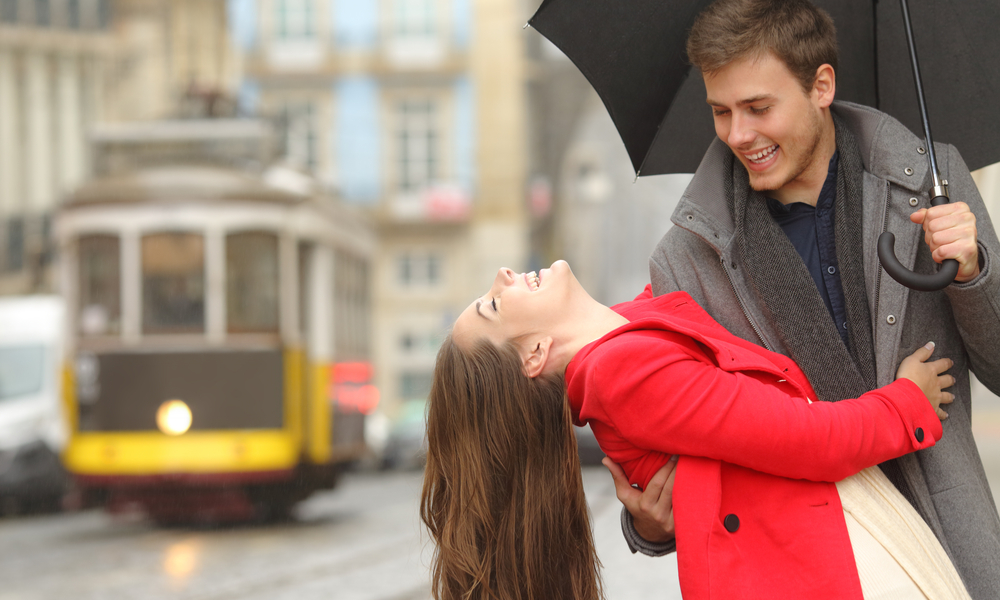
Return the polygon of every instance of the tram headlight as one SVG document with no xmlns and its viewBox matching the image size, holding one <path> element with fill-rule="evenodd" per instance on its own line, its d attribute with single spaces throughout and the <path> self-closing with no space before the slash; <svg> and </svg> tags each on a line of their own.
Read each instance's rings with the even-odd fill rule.
<svg viewBox="0 0 1000 600">
<path fill-rule="evenodd" d="M 188 431 L 192 422 L 192 414 L 188 406 L 182 400 L 176 399 L 166 401 L 161 404 L 157 412 L 156 419 L 159 429 L 164 433 L 168 435 L 180 435 Z"/>
</svg>

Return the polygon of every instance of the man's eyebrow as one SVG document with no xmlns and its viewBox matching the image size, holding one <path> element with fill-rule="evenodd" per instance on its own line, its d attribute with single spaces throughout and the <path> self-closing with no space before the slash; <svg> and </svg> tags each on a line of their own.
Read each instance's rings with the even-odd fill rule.
<svg viewBox="0 0 1000 600">
<path fill-rule="evenodd" d="M 743 99 L 736 102 L 737 106 L 745 106 L 763 100 L 771 99 L 770 94 L 761 94 L 745 99 Z M 723 106 L 723 104 L 708 97 L 705 102 L 711 106 Z"/>
<path fill-rule="evenodd" d="M 737 105 L 742 106 L 750 104 L 764 100 L 771 99 L 771 96 L 768 94 L 761 94 L 745 99 L 737 101 Z"/>
</svg>

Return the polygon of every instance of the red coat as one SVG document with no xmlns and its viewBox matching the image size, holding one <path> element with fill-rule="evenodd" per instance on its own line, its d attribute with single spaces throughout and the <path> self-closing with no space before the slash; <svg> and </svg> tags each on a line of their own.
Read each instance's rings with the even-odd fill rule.
<svg viewBox="0 0 1000 600">
<path fill-rule="evenodd" d="M 844 600 L 863 596 L 835 482 L 873 465 L 934 444 L 942 435 L 941 423 L 919 387 L 905 379 L 851 400 L 811 403 L 815 392 L 792 360 L 735 337 L 719 325 L 684 291 L 652 298 L 648 289 L 635 300 L 613 308 L 631 321 L 580 350 L 566 370 L 569 398 L 577 424 L 589 423 L 604 452 L 623 467 L 633 484 L 644 486 L 673 453 L 679 456 L 673 492 L 679 578 L 684 599 L 798 598 Z"/>
</svg>

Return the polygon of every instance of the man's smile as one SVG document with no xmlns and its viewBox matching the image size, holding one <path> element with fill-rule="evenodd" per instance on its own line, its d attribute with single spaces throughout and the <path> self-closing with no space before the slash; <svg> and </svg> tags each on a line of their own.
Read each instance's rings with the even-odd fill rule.
<svg viewBox="0 0 1000 600">
<path fill-rule="evenodd" d="M 761 164 L 767 162 L 771 157 L 771 156 L 778 148 L 778 144 L 772 144 L 772 145 L 762 149 L 760 151 L 753 153 L 744 155 L 748 160 L 756 164 Z"/>
</svg>

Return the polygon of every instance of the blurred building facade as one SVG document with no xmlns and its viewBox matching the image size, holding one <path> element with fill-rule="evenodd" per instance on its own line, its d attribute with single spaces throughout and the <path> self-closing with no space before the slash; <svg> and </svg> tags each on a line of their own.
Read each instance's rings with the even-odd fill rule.
<svg viewBox="0 0 1000 600">
<path fill-rule="evenodd" d="M 567 259 L 581 283 L 595 299 L 609 305 L 633 298 L 649 281 L 648 256 L 671 224 L 670 217 L 691 175 L 669 175 L 637 179 L 618 132 L 602 102 L 581 73 L 561 51 L 535 31 L 529 30 L 526 35 L 532 66 L 529 88 L 531 112 L 531 179 L 529 185 L 533 260 L 536 266 L 545 266 L 555 259 Z"/>
<path fill-rule="evenodd" d="M 189 117 L 208 117 L 224 115 L 233 111 L 226 103 L 237 80 L 238 68 L 227 25 L 227 5 L 225 0 L 113 0 L 111 6 L 116 46 L 115 59 L 106 79 L 107 90 L 103 110 L 104 120 L 114 122 Z"/>
<path fill-rule="evenodd" d="M 0 294 L 20 294 L 53 290 L 51 234 L 51 214 L 61 198 L 87 177 L 91 160 L 85 140 L 86 129 L 101 117 L 105 76 L 115 47 L 110 27 L 111 6 L 108 0 L 53 0 L 43 1 L 3 0 L 0 4 Z"/>
<path fill-rule="evenodd" d="M 236 80 L 236 66 L 227 28 L 225 0 L 0 0 L 0 295 L 51 292 L 57 288 L 53 269 L 52 214 L 63 199 L 95 172 L 90 132 L 100 123 L 158 119 L 182 116 L 213 116 L 233 112 L 226 104 Z"/>
<path fill-rule="evenodd" d="M 379 247 L 372 276 L 376 379 L 387 415 L 394 414 L 402 402 L 427 398 L 436 351 L 458 313 L 489 286 L 499 266 L 526 267 L 529 230 L 525 199 L 527 144 L 523 10 L 520 0 L 229 0 L 229 20 L 242 75 L 237 92 L 241 112 L 273 116 L 284 124 L 286 164 L 310 174 L 349 203 L 367 208 L 377 222 Z"/>
</svg>

